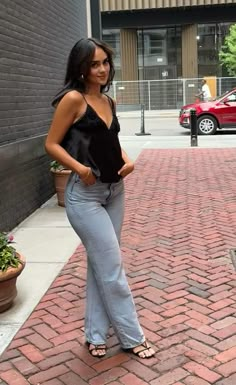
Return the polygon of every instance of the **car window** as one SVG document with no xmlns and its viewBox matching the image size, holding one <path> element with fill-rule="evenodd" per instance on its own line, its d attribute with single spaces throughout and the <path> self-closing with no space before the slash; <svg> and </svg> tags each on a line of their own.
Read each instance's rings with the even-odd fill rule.
<svg viewBox="0 0 236 385">
<path fill-rule="evenodd" d="M 221 95 L 216 97 L 213 99 L 212 100 L 214 101 L 219 100 L 226 101 L 226 99 L 227 99 L 230 101 L 236 101 L 236 91 L 229 95 L 230 99 L 228 99 L 228 97 L 226 98 L 226 96 L 229 92 L 229 90 L 227 91 Z"/>
<path fill-rule="evenodd" d="M 227 95 L 229 91 L 227 91 L 221 95 L 214 98 L 213 100 L 217 100 L 221 99 L 226 95 Z"/>
<path fill-rule="evenodd" d="M 226 100 L 230 101 L 231 102 L 235 102 L 236 100 L 236 92 L 234 93 L 233 93 L 226 98 Z"/>
</svg>

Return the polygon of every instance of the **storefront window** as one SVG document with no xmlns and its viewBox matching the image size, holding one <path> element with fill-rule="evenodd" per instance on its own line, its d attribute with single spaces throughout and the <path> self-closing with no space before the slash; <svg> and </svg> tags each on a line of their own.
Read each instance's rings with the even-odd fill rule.
<svg viewBox="0 0 236 385">
<path fill-rule="evenodd" d="M 227 71 L 219 65 L 219 52 L 224 41 L 225 36 L 228 34 L 230 23 L 220 23 L 218 24 L 199 24 L 197 37 L 198 43 L 198 73 L 199 77 L 210 76 L 228 76 Z"/>
<path fill-rule="evenodd" d="M 139 80 L 152 80 L 181 78 L 182 74 L 182 31 L 180 26 L 178 27 L 172 27 L 149 29 L 143 29 L 137 30 L 138 66 Z M 226 36 L 229 32 L 229 28 L 232 23 L 213 23 L 209 24 L 199 24 L 196 37 L 198 48 L 198 77 L 211 76 L 228 76 L 227 69 L 219 64 L 219 52 Z M 114 59 L 116 72 L 115 76 L 115 80 L 121 80 L 121 62 L 120 29 L 112 29 L 110 30 L 103 30 L 103 40 L 109 44 L 114 49 L 115 55 Z"/>
<path fill-rule="evenodd" d="M 139 74 L 139 79 L 148 80 L 152 79 L 175 78 L 181 75 L 181 30 L 177 27 L 173 27 L 169 28 L 165 28 L 148 30 L 137 30 L 138 42 L 138 52 Z"/>
</svg>

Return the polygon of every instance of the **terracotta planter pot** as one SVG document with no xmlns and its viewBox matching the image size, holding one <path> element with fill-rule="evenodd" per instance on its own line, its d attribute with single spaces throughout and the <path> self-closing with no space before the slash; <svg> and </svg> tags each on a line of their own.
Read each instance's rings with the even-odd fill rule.
<svg viewBox="0 0 236 385">
<path fill-rule="evenodd" d="M 17 268 L 13 268 L 13 267 L 8 268 L 6 272 L 4 272 L 0 271 L 0 313 L 6 310 L 11 307 L 15 298 L 17 294 L 16 282 L 17 278 L 24 268 L 25 266 L 25 260 L 22 256 L 17 253 L 19 257 L 21 262 Z"/>
<path fill-rule="evenodd" d="M 58 205 L 63 207 L 65 206 L 64 197 L 64 193 L 66 185 L 68 181 L 69 177 L 71 173 L 71 170 L 60 170 L 62 171 L 51 169 L 51 173 L 52 172 L 54 176 L 54 180 L 56 192 L 57 193 Z"/>
</svg>

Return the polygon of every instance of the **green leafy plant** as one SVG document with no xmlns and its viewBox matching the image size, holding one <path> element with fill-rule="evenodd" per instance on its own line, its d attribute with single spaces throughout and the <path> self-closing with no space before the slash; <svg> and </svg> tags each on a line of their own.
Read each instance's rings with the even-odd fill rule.
<svg viewBox="0 0 236 385">
<path fill-rule="evenodd" d="M 21 262 L 14 247 L 10 245 L 13 241 L 13 236 L 11 235 L 7 235 L 6 233 L 0 232 L 0 272 L 5 272 L 10 267 L 17 268 L 18 266 Z"/>
<path fill-rule="evenodd" d="M 222 47 L 220 52 L 219 53 L 219 58 L 221 65 L 225 65 L 228 71 L 229 75 L 234 76 L 236 75 L 236 24 L 235 24 L 231 26 L 229 30 L 229 34 L 225 37 L 224 45 Z"/>
<path fill-rule="evenodd" d="M 50 162 L 50 166 L 53 171 L 61 171 L 66 169 L 65 167 L 61 165 L 58 161 L 54 160 Z"/>
</svg>

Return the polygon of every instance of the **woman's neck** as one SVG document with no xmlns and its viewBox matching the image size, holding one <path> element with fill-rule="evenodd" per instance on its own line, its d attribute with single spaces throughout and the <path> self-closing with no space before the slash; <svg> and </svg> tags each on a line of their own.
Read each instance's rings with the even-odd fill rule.
<svg viewBox="0 0 236 385">
<path fill-rule="evenodd" d="M 92 86 L 87 87 L 86 91 L 85 92 L 86 95 L 93 96 L 99 98 L 103 97 L 102 96 L 101 89 L 100 85 L 96 86 L 94 86 L 90 87 Z"/>
</svg>

